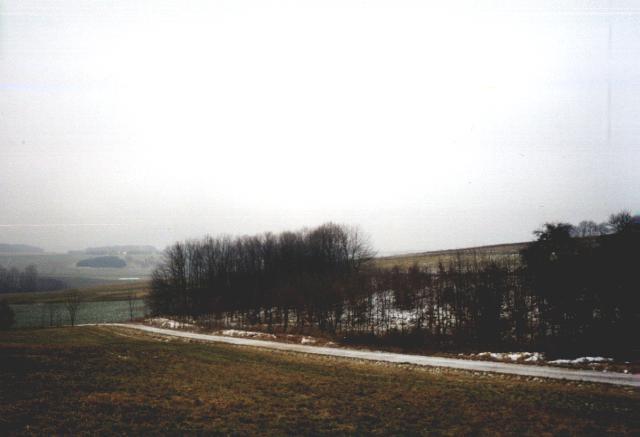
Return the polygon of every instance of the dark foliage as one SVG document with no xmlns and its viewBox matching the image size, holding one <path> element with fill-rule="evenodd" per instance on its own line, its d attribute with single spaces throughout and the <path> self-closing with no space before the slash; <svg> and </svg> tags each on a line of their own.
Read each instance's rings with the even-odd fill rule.
<svg viewBox="0 0 640 437">
<path fill-rule="evenodd" d="M 372 253 L 357 232 L 335 224 L 327 224 L 313 230 L 233 239 L 228 237 L 176 243 L 167 250 L 163 264 L 155 271 L 148 303 L 154 313 L 196 318 L 208 326 L 230 326 L 302 331 L 315 329 L 347 339 L 387 337 L 399 344 L 411 343 L 441 349 L 533 349 L 555 353 L 605 353 L 620 356 L 639 356 L 640 346 L 636 335 L 640 327 L 640 270 L 637 265 L 640 254 L 640 222 L 636 219 L 613 215 L 606 233 L 595 235 L 586 231 L 584 237 L 567 223 L 549 223 L 535 233 L 537 240 L 526 247 L 519 257 L 480 258 L 461 255 L 434 270 L 420 268 L 377 270 L 366 267 Z"/>
<path fill-rule="evenodd" d="M 640 271 L 638 264 L 640 257 L 640 223 L 628 216 L 623 213 L 612 216 L 610 222 L 613 233 L 594 239 L 569 237 L 570 230 L 564 225 L 547 225 L 539 234 L 539 240 L 523 251 L 523 259 L 528 285 L 538 300 L 537 317 L 538 336 L 545 342 L 546 349 L 569 349 L 625 352 L 637 355 L 640 351 L 640 343 L 636 334 L 640 326 Z"/>
</svg>

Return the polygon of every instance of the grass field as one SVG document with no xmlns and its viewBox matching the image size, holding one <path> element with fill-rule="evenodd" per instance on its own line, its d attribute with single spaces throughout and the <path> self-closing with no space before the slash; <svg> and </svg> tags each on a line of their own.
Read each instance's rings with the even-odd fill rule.
<svg viewBox="0 0 640 437">
<path fill-rule="evenodd" d="M 446 264 L 457 261 L 458 258 L 470 262 L 476 259 L 488 260 L 486 259 L 498 260 L 510 257 L 516 258 L 521 250 L 526 247 L 529 243 L 512 243 L 508 244 L 504 244 L 445 250 L 413 253 L 374 258 L 374 265 L 380 268 L 391 268 L 397 266 L 403 269 L 416 265 L 422 268 L 436 269 L 440 262 Z"/>
<path fill-rule="evenodd" d="M 82 300 L 87 302 L 127 300 L 131 294 L 137 299 L 142 299 L 148 294 L 150 285 L 149 281 L 128 281 L 79 289 L 77 291 L 82 295 Z M 34 292 L 6 293 L 0 294 L 0 299 L 6 299 L 11 304 L 55 303 L 61 303 L 65 301 L 65 297 L 69 292 L 69 290 L 59 290 L 61 291 L 43 292 Z"/>
<path fill-rule="evenodd" d="M 148 433 L 282 434 L 523 434 L 560 433 L 578 435 L 611 433 L 632 434 L 640 432 L 640 393 L 629 389 L 600 385 L 528 380 L 492 375 L 474 375 L 462 372 L 371 364 L 341 359 L 313 357 L 230 346 L 157 340 L 113 328 L 83 327 L 0 332 L 0 434 Z"/>
</svg>

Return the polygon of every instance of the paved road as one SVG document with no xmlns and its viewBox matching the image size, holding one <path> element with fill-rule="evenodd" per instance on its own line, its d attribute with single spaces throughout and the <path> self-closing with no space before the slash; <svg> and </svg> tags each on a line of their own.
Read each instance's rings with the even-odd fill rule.
<svg viewBox="0 0 640 437">
<path fill-rule="evenodd" d="M 630 374 L 584 370 L 578 370 L 553 367 L 469 360 L 374 351 L 366 351 L 342 348 L 322 347 L 243 338 L 204 334 L 160 328 L 137 324 L 119 324 L 115 323 L 105 325 L 126 327 L 156 334 L 207 341 L 257 347 L 270 349 L 366 360 L 396 363 L 406 363 L 423 366 L 445 367 L 471 371 L 492 372 L 525 376 L 612 384 L 636 387 L 640 388 L 640 374 Z"/>
</svg>

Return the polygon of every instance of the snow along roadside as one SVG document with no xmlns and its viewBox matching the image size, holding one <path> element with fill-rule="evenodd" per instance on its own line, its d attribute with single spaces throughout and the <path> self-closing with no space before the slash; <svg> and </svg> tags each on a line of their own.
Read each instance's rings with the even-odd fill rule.
<svg viewBox="0 0 640 437">
<path fill-rule="evenodd" d="M 167 329 L 137 324 L 113 323 L 105 323 L 100 325 L 121 327 L 139 330 L 156 334 L 206 341 L 257 347 L 269 349 L 365 360 L 386 362 L 411 364 L 423 366 L 444 367 L 472 371 L 491 372 L 524 376 L 613 384 L 636 387 L 640 388 L 640 374 L 628 374 L 613 372 L 604 372 L 588 370 L 581 370 L 552 367 L 459 359 L 405 354 L 377 351 L 368 351 L 340 348 L 313 346 L 243 338 L 204 334 Z"/>
</svg>

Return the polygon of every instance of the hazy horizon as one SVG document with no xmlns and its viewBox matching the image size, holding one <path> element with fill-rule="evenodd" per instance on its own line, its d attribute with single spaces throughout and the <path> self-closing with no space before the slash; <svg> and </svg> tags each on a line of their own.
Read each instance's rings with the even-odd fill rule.
<svg viewBox="0 0 640 437">
<path fill-rule="evenodd" d="M 380 254 L 425 251 L 532 240 L 532 231 L 548 221 L 603 220 L 622 209 L 640 211 L 640 146 L 640 9 L 630 1 L 536 1 L 490 2 L 454 1 L 438 7 L 411 1 L 189 1 L 8 1 L 0 9 L 0 243 L 31 244 L 52 252 L 120 244 L 151 244 L 160 249 L 177 240 L 220 234 L 243 235 L 312 227 L 328 221 L 361 226 Z"/>
</svg>

